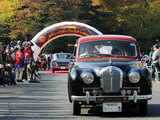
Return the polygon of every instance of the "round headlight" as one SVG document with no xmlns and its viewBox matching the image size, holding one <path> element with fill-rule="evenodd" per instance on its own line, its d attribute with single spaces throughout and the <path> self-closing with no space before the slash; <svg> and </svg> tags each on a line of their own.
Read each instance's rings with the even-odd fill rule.
<svg viewBox="0 0 160 120">
<path fill-rule="evenodd" d="M 81 75 L 82 80 L 83 78 L 84 83 L 89 84 L 93 83 L 94 79 L 94 77 L 92 73 L 88 72 L 83 72 Z"/>
<path fill-rule="evenodd" d="M 133 72 L 129 73 L 129 81 L 132 83 L 138 83 L 140 79 L 140 76 L 138 72 Z"/>
<path fill-rule="evenodd" d="M 75 80 L 77 76 L 77 73 L 75 69 L 73 68 L 70 73 L 70 75 L 73 81 L 74 80 Z"/>
</svg>

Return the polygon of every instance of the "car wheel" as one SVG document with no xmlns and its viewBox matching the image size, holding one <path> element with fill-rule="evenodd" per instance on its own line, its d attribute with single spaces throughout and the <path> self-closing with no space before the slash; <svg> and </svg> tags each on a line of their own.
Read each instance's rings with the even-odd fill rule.
<svg viewBox="0 0 160 120">
<path fill-rule="evenodd" d="M 73 104 L 72 108 L 73 106 L 73 115 L 80 115 L 81 111 L 81 106 L 77 101 L 73 101 L 72 104 Z"/>
<path fill-rule="evenodd" d="M 142 115 L 146 115 L 148 111 L 148 102 L 146 101 L 143 101 L 139 102 L 139 114 Z"/>
<path fill-rule="evenodd" d="M 52 68 L 52 72 L 55 72 L 54 68 L 53 70 Z"/>
<path fill-rule="evenodd" d="M 70 80 L 68 80 L 68 97 L 70 104 L 72 102 L 71 97 L 71 91 L 70 84 Z"/>
</svg>

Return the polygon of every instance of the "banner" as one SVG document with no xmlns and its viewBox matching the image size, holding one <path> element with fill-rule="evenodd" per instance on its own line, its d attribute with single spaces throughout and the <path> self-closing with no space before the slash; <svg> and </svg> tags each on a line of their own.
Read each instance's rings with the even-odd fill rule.
<svg viewBox="0 0 160 120">
<path fill-rule="evenodd" d="M 102 33 L 96 29 L 86 24 L 77 22 L 60 22 L 62 23 L 58 23 L 50 26 L 44 29 L 40 32 L 32 39 L 32 43 L 34 44 L 33 49 L 36 50 L 36 53 L 34 54 L 39 54 L 40 50 L 50 42 L 55 39 L 59 37 L 68 36 L 76 36 L 81 37 L 91 35 L 101 35 Z M 37 53 L 37 49 L 38 51 L 38 53 Z"/>
</svg>

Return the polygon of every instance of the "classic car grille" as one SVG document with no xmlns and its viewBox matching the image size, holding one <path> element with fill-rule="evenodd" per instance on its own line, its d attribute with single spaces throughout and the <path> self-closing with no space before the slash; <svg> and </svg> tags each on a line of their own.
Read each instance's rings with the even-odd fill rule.
<svg viewBox="0 0 160 120">
<path fill-rule="evenodd" d="M 69 63 L 67 62 L 58 62 L 58 64 L 57 62 L 58 66 L 68 66 Z"/>
<path fill-rule="evenodd" d="M 107 67 L 106 67 L 102 69 L 101 74 L 101 88 L 102 88 L 104 93 L 117 93 L 121 90 L 119 89 L 122 88 L 123 77 L 123 73 L 121 69 L 117 67 L 111 66 Z"/>
</svg>

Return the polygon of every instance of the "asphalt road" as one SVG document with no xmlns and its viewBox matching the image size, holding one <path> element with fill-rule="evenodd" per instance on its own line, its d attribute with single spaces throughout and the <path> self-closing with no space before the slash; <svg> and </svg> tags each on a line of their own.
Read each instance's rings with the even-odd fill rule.
<svg viewBox="0 0 160 120">
<path fill-rule="evenodd" d="M 8 86 L 5 88 L 1 87 L 0 90 L 0 120 L 54 120 L 52 119 L 59 120 L 100 120 L 102 119 L 113 120 L 113 118 L 117 120 L 160 120 L 160 83 L 155 84 L 154 82 L 153 85 L 153 98 L 149 103 L 148 108 L 149 106 L 149 111 L 147 116 L 127 116 L 119 114 L 101 116 L 97 114 L 85 114 L 87 113 L 87 109 L 82 109 L 82 111 L 83 115 L 77 116 L 73 116 L 72 113 L 72 104 L 69 103 L 67 95 L 67 75 L 65 74 L 47 74 L 47 75 L 42 73 L 41 83 L 31 83 L 25 82 L 17 84 L 19 85 L 13 86 Z"/>
</svg>

